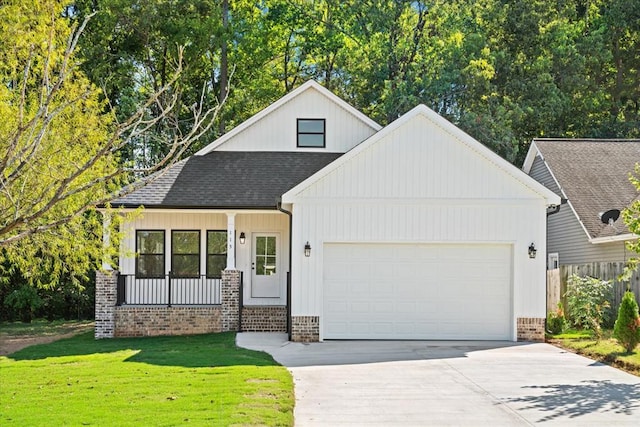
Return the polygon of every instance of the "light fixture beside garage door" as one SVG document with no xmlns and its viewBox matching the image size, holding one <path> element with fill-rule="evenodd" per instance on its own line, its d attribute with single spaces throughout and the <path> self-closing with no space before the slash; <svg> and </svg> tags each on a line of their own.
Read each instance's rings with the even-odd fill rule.
<svg viewBox="0 0 640 427">
<path fill-rule="evenodd" d="M 537 250 L 535 247 L 534 243 L 532 242 L 528 248 L 528 254 L 530 259 L 536 258 Z"/>
<path fill-rule="evenodd" d="M 308 241 L 307 241 L 304 247 L 304 253 L 305 257 L 310 257 L 311 249 L 311 247 Z"/>
</svg>

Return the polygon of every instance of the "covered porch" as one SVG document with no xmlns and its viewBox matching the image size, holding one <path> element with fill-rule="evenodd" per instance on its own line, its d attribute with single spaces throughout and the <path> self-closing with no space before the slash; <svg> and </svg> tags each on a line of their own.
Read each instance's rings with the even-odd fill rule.
<svg viewBox="0 0 640 427">
<path fill-rule="evenodd" d="M 289 330 L 287 305 L 289 284 L 289 216 L 278 210 L 260 210 L 148 209 L 139 217 L 125 224 L 118 269 L 112 272 L 115 290 L 113 335 L 118 336 L 200 333 L 225 330 L 223 309 L 230 299 L 236 301 L 227 316 L 237 317 L 227 326 L 231 330 L 285 332 Z"/>
</svg>

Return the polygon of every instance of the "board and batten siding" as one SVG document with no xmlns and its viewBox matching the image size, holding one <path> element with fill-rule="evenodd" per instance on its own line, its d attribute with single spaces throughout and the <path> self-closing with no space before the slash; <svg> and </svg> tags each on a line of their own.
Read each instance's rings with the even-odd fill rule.
<svg viewBox="0 0 640 427">
<path fill-rule="evenodd" d="M 335 152 L 344 153 L 373 134 L 377 131 L 312 87 L 300 94 L 216 148 L 216 151 L 278 151 Z M 325 119 L 326 148 L 297 148 L 297 118 L 312 118 Z"/>
<path fill-rule="evenodd" d="M 479 244 L 507 244 L 512 248 L 513 328 L 517 317 L 545 317 L 545 253 L 546 201 L 544 197 L 505 171 L 492 160 L 448 134 L 444 129 L 419 114 L 293 196 L 293 219 L 292 316 L 323 316 L 323 245 L 330 243 L 364 243 Z M 528 258 L 527 247 L 533 241 L 539 251 L 536 259 Z M 313 250 L 309 258 L 303 256 L 303 246 L 308 240 Z"/>
<path fill-rule="evenodd" d="M 287 215 L 277 211 L 260 213 L 244 213 L 236 211 L 235 219 L 236 235 L 236 269 L 243 271 L 244 301 L 245 305 L 284 305 L 286 301 L 286 274 L 288 270 L 289 248 L 289 228 Z M 125 236 L 122 241 L 122 247 L 120 261 L 120 272 L 127 275 L 135 273 L 135 257 L 125 255 L 135 251 L 136 246 L 135 237 L 135 230 L 165 230 L 165 273 L 169 272 L 171 268 L 171 230 L 200 230 L 201 275 L 206 273 L 206 230 L 227 230 L 227 216 L 225 212 L 203 212 L 173 211 L 155 212 L 151 210 L 145 210 L 140 216 L 124 226 Z M 279 265 L 282 272 L 280 299 L 266 298 L 250 298 L 252 253 L 251 255 L 252 236 L 253 232 L 266 233 L 280 233 L 280 250 Z M 243 246 L 237 239 L 241 231 L 246 233 L 246 242 Z"/>
<path fill-rule="evenodd" d="M 595 262 L 625 262 L 629 257 L 624 242 L 614 242 L 594 244 L 590 242 L 587 233 L 571 207 L 570 199 L 567 204 L 562 204 L 559 212 L 549 216 L 547 224 L 547 253 L 558 253 L 560 265 L 570 265 L 585 264 Z M 557 184 L 542 157 L 538 155 L 533 162 L 530 173 L 532 177 L 546 186 L 557 194 L 562 195 Z"/>
</svg>

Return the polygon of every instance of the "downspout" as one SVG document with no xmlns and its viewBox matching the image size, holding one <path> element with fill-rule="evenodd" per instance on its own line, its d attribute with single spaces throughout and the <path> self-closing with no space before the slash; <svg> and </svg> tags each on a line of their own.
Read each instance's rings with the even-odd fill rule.
<svg viewBox="0 0 640 427">
<path fill-rule="evenodd" d="M 550 209 L 552 210 L 548 210 L 546 214 L 547 218 L 552 215 L 556 214 L 560 211 L 561 207 L 561 205 L 566 204 L 567 204 L 568 200 L 569 199 L 563 198 L 561 196 L 561 204 L 559 205 L 555 205 Z M 547 319 L 548 319 L 549 314 L 545 303 L 545 310 L 546 314 L 545 319 L 545 332 L 547 327 L 546 320 Z M 548 235 L 547 237 L 547 247 L 548 245 Z M 548 222 L 547 224 L 547 230 L 548 228 Z M 548 251 L 548 246 L 547 249 Z"/>
<path fill-rule="evenodd" d="M 289 264 L 288 269 L 287 292 L 287 326 L 286 324 L 289 342 L 292 338 L 291 323 L 291 278 L 292 256 L 292 212 L 285 210 L 282 206 L 281 201 L 277 201 L 277 209 L 281 212 L 285 213 L 289 218 L 289 251 L 288 262 Z"/>
</svg>

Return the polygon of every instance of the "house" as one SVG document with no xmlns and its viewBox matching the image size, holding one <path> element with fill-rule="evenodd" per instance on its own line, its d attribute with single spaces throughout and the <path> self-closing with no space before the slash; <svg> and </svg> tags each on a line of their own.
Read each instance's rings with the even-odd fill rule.
<svg viewBox="0 0 640 427">
<path fill-rule="evenodd" d="M 558 196 L 422 104 L 383 128 L 322 86 L 310 80 L 146 186 L 112 203 L 126 210 L 144 206 L 143 215 L 126 224 L 127 233 L 117 270 L 99 273 L 96 286 L 96 337 L 230 331 L 287 331 L 293 341 L 321 341 L 327 339 L 431 339 L 540 340 L 544 338 L 546 209 L 561 203 Z"/>
<path fill-rule="evenodd" d="M 640 140 L 557 139 L 534 139 L 531 144 L 523 166 L 523 171 L 544 185 L 562 198 L 563 202 L 558 211 L 552 211 L 548 217 L 547 248 L 549 269 L 557 268 L 561 265 L 580 265 L 601 262 L 625 262 L 630 256 L 624 242 L 638 237 L 629 231 L 618 213 L 638 198 L 638 192 L 629 180 L 629 174 L 634 171 L 635 164 L 640 161 Z"/>
</svg>

